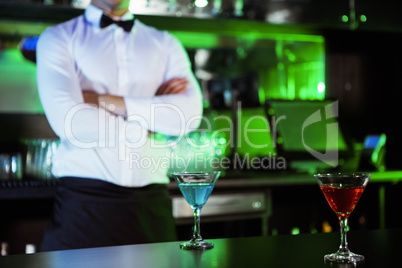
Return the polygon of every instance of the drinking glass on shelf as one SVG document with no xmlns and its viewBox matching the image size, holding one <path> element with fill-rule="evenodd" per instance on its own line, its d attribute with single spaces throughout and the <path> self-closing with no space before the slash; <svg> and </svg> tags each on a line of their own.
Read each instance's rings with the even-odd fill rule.
<svg viewBox="0 0 402 268">
<path fill-rule="evenodd" d="M 0 180 L 17 180 L 22 179 L 22 168 L 21 159 L 21 155 L 18 151 L 18 153 L 0 154 Z"/>
<path fill-rule="evenodd" d="M 11 168 L 11 163 L 9 155 L 5 154 L 0 154 L 0 179 L 9 179 L 9 176 Z"/>
<path fill-rule="evenodd" d="M 332 174 L 318 174 L 314 175 L 325 197 L 333 211 L 337 214 L 339 220 L 341 237 L 340 245 L 338 251 L 334 253 L 325 255 L 323 259 L 327 262 L 352 263 L 356 263 L 364 261 L 364 256 L 353 253 L 349 250 L 346 233 L 347 233 L 348 221 L 350 215 L 360 198 L 371 176 L 370 174 L 350 173 L 336 173 Z"/>
<path fill-rule="evenodd" d="M 214 243 L 205 241 L 201 236 L 200 229 L 200 215 L 202 207 L 204 206 L 208 199 L 220 174 L 220 171 L 214 171 L 210 172 L 176 172 L 172 173 L 173 176 L 179 187 L 179 188 L 188 204 L 190 205 L 193 210 L 194 214 L 194 230 L 192 239 L 187 242 L 182 243 L 180 246 L 181 249 L 210 249 L 214 247 Z"/>
<path fill-rule="evenodd" d="M 52 166 L 52 160 L 53 156 L 57 149 L 59 143 L 59 139 L 27 139 L 23 141 L 25 142 L 26 148 L 25 173 L 28 177 L 42 180 L 46 180 L 54 178 L 51 172 Z"/>
</svg>

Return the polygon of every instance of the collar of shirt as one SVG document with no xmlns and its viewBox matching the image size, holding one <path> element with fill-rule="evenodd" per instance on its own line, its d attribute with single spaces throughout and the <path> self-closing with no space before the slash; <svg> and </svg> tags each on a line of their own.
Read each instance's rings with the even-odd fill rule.
<svg viewBox="0 0 402 268">
<path fill-rule="evenodd" d="M 103 11 L 100 9 L 91 4 L 86 8 L 86 9 L 84 14 L 87 21 L 94 27 L 100 28 L 100 21 L 103 14 Z M 132 13 L 128 12 L 119 18 L 114 18 L 114 17 L 111 19 L 118 20 L 130 20 L 134 18 L 134 16 Z"/>
</svg>

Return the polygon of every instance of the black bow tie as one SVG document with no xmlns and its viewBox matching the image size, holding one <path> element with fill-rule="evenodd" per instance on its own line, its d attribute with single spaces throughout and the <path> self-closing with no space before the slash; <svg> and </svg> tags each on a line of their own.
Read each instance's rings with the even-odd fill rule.
<svg viewBox="0 0 402 268">
<path fill-rule="evenodd" d="M 134 24 L 134 19 L 130 20 L 120 21 L 116 21 L 107 16 L 103 14 L 101 18 L 100 25 L 101 28 L 104 28 L 114 23 L 115 24 L 124 29 L 124 31 L 129 32 L 130 32 Z"/>
</svg>

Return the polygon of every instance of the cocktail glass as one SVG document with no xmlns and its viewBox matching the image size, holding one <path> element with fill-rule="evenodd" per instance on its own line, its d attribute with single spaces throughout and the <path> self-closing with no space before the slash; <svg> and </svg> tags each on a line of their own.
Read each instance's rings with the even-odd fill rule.
<svg viewBox="0 0 402 268">
<path fill-rule="evenodd" d="M 348 174 L 344 173 L 336 173 L 334 174 L 318 174 L 314 175 L 325 197 L 333 211 L 337 214 L 339 220 L 341 237 L 340 245 L 338 251 L 324 256 L 324 260 L 327 262 L 350 263 L 364 262 L 364 256 L 353 253 L 349 250 L 347 239 L 347 234 L 348 220 L 351 213 L 354 209 L 362 194 L 371 176 L 370 174 L 364 174 L 352 173 Z"/>
<path fill-rule="evenodd" d="M 200 222 L 201 210 L 207 201 L 211 193 L 220 174 L 220 171 L 214 171 L 212 172 L 176 172 L 172 173 L 173 176 L 179 187 L 179 188 L 188 204 L 190 205 L 193 210 L 194 214 L 194 230 L 192 239 L 179 245 L 181 249 L 210 249 L 214 247 L 214 243 L 205 241 L 201 236 L 200 229 Z"/>
</svg>

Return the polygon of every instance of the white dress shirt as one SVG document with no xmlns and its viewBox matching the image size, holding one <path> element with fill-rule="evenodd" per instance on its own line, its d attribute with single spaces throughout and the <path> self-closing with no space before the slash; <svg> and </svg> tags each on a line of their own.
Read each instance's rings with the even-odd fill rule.
<svg viewBox="0 0 402 268">
<path fill-rule="evenodd" d="M 123 186 L 138 187 L 154 183 L 168 183 L 167 172 L 170 152 L 162 135 L 149 136 L 148 131 L 168 135 L 179 136 L 197 128 L 200 122 L 202 113 L 202 95 L 198 84 L 192 72 L 187 53 L 178 40 L 166 31 L 160 31 L 145 25 L 137 19 L 131 32 L 126 32 L 121 28 L 114 24 L 102 29 L 99 24 L 103 11 L 90 4 L 83 15 L 58 25 L 47 28 L 41 35 L 37 45 L 37 77 L 39 94 L 47 118 L 52 128 L 60 138 L 60 144 L 57 152 L 53 159 L 53 172 L 56 177 L 69 176 L 100 179 Z M 127 111 L 127 118 L 116 116 L 83 102 L 82 90 L 93 90 L 100 94 L 110 94 L 124 97 Z M 155 96 L 156 91 L 161 84 L 175 77 L 186 78 L 190 82 L 187 91 L 183 94 Z M 127 13 L 122 19 L 127 19 L 134 15 Z"/>
</svg>

